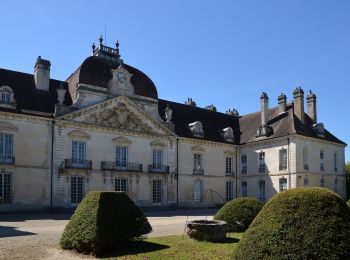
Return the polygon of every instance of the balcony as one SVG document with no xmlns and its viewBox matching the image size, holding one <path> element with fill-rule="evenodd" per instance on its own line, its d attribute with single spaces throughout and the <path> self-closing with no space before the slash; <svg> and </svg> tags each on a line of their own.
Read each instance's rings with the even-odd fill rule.
<svg viewBox="0 0 350 260">
<path fill-rule="evenodd" d="M 127 163 L 122 165 L 120 164 L 115 163 L 117 162 L 102 161 L 101 164 L 101 169 L 103 170 L 107 170 L 125 172 L 142 172 L 142 164 L 136 163 Z"/>
<path fill-rule="evenodd" d="M 227 176 L 234 176 L 234 172 L 232 171 L 226 171 L 225 174 Z"/>
<path fill-rule="evenodd" d="M 0 164 L 10 164 L 8 165 L 12 164 L 15 164 L 15 157 L 11 156 L 2 156 L 4 157 L 0 157 Z"/>
<path fill-rule="evenodd" d="M 81 160 L 65 159 L 64 164 L 65 168 L 68 169 L 92 169 L 92 161 L 90 160 Z"/>
<path fill-rule="evenodd" d="M 280 171 L 285 170 L 287 170 L 287 165 L 279 165 L 279 169 Z"/>
<path fill-rule="evenodd" d="M 169 173 L 169 166 L 165 165 L 155 165 L 151 164 L 153 165 L 148 165 L 148 172 L 151 173 Z"/>
<path fill-rule="evenodd" d="M 199 169 L 195 169 L 197 168 L 193 169 L 193 175 L 204 175 L 204 169 L 198 168 Z"/>
</svg>

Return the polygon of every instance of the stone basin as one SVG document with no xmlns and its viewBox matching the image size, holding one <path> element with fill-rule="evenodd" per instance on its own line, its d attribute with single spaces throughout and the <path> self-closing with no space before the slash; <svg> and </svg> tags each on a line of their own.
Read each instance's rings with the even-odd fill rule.
<svg viewBox="0 0 350 260">
<path fill-rule="evenodd" d="M 196 220 L 192 221 L 187 222 L 187 234 L 190 238 L 202 241 L 219 242 L 225 240 L 228 229 L 227 223 L 225 221 L 209 220 Z"/>
</svg>

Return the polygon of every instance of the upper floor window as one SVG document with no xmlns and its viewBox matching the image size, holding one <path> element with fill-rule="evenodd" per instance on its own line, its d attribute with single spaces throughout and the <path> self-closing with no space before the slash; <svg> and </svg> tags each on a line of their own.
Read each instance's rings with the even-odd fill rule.
<svg viewBox="0 0 350 260">
<path fill-rule="evenodd" d="M 1 86 L 0 89 L 0 103 L 4 103 L 8 104 L 12 102 L 13 100 L 13 92 L 11 88 L 7 86 Z"/>
<path fill-rule="evenodd" d="M 280 192 L 287 190 L 287 180 L 286 178 L 282 178 L 279 180 Z"/>
<path fill-rule="evenodd" d="M 282 149 L 280 150 L 279 151 L 279 170 L 283 170 L 287 169 L 287 151 L 286 149 Z"/>
<path fill-rule="evenodd" d="M 247 191 L 247 181 L 242 181 L 241 186 L 241 197 L 246 197 L 248 196 Z"/>
<path fill-rule="evenodd" d="M 320 170 L 323 171 L 324 171 L 324 152 L 322 151 L 320 151 Z"/>
<path fill-rule="evenodd" d="M 241 172 L 242 174 L 246 174 L 247 172 L 247 154 L 246 156 L 245 154 L 241 156 Z"/>
<path fill-rule="evenodd" d="M 222 134 L 224 138 L 225 141 L 230 142 L 234 142 L 234 138 L 233 129 L 230 127 L 226 127 L 228 128 L 224 128 L 222 132 Z"/>
<path fill-rule="evenodd" d="M 334 153 L 334 171 L 337 172 L 338 172 L 337 157 L 337 153 Z"/>
<path fill-rule="evenodd" d="M 233 173 L 233 158 L 231 157 L 226 157 L 226 175 L 232 175 Z"/>
<path fill-rule="evenodd" d="M 265 201 L 265 180 L 260 180 L 259 183 L 259 192 L 260 196 L 259 197 L 260 201 Z"/>
<path fill-rule="evenodd" d="M 128 147 L 126 146 L 117 146 L 116 149 L 116 165 L 117 167 L 125 168 L 127 167 L 128 157 Z"/>
<path fill-rule="evenodd" d="M 13 158 L 13 134 L 2 133 L 1 135 L 0 133 L 0 161 L 3 162 L 8 162 L 8 163 L 12 162 Z"/>
<path fill-rule="evenodd" d="M 195 153 L 193 158 L 194 158 L 193 164 L 194 162 L 193 173 L 196 174 L 204 174 L 204 173 L 202 165 L 202 154 L 198 153 Z"/>
<path fill-rule="evenodd" d="M 153 162 L 152 160 L 153 165 L 153 169 L 162 169 L 163 163 L 163 150 L 161 149 L 154 149 L 153 152 Z"/>
<path fill-rule="evenodd" d="M 80 141 L 72 141 L 72 164 L 76 165 L 80 165 L 84 166 L 86 163 L 86 142 Z"/>
<path fill-rule="evenodd" d="M 260 152 L 258 155 L 258 156 L 259 172 L 262 173 L 266 172 L 265 156 L 265 152 Z"/>
<path fill-rule="evenodd" d="M 303 153 L 303 164 L 304 170 L 307 170 L 305 171 L 309 170 L 309 160 L 308 149 L 305 147 L 304 146 Z"/>
<path fill-rule="evenodd" d="M 203 127 L 201 122 L 200 121 L 196 121 L 192 123 L 191 123 L 188 125 L 191 132 L 192 132 L 193 136 L 198 137 L 203 137 L 204 135 Z"/>
</svg>

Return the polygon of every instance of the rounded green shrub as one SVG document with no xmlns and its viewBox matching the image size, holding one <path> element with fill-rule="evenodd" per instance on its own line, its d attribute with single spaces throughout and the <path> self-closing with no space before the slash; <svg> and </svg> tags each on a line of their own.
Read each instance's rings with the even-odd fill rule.
<svg viewBox="0 0 350 260">
<path fill-rule="evenodd" d="M 234 259 L 350 259 L 350 209 L 345 203 L 336 193 L 324 188 L 303 188 L 301 189 L 293 189 L 279 193 L 269 200 L 254 220 L 240 241 L 234 253 Z"/>
<path fill-rule="evenodd" d="M 152 231 L 152 229 L 147 219 L 142 212 L 125 193 L 117 192 L 89 192 L 76 209 L 65 229 L 60 240 L 60 246 L 64 249 L 71 249 L 86 254 L 91 253 L 95 255 L 100 255 L 105 253 L 118 247 L 121 243 L 132 240 L 137 238 L 141 238 Z"/>
<path fill-rule="evenodd" d="M 349 208 L 350 206 L 350 198 L 346 203 Z"/>
<path fill-rule="evenodd" d="M 242 232 L 246 230 L 259 212 L 262 209 L 263 205 L 260 201 L 255 198 L 237 198 L 227 203 L 218 211 L 214 217 L 215 220 L 221 220 L 226 221 L 229 227 L 230 231 L 235 232 Z"/>
</svg>

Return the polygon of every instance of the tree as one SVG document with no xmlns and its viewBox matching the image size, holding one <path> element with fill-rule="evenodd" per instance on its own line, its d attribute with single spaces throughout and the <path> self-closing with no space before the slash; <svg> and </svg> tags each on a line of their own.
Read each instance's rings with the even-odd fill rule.
<svg viewBox="0 0 350 260">
<path fill-rule="evenodd" d="M 345 163 L 344 172 L 345 170 L 346 178 L 346 185 L 347 195 L 347 199 L 350 199 L 350 161 L 349 161 Z"/>
</svg>

